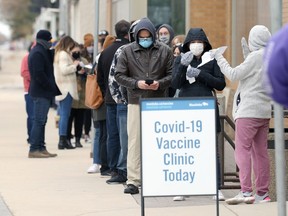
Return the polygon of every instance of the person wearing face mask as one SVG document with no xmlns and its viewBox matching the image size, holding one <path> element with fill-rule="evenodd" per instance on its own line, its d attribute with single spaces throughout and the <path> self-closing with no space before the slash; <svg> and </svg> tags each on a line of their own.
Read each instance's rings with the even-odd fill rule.
<svg viewBox="0 0 288 216">
<path fill-rule="evenodd" d="M 157 36 L 159 41 L 169 46 L 169 47 L 173 47 L 172 46 L 171 42 L 174 37 L 174 31 L 172 27 L 170 25 L 166 24 L 162 24 L 158 29 L 157 32 Z"/>
<path fill-rule="evenodd" d="M 77 83 L 76 76 L 77 68 L 80 62 L 79 59 L 72 59 L 72 51 L 77 44 L 70 36 L 63 36 L 58 43 L 55 48 L 54 69 L 56 82 L 62 94 L 62 95 L 56 97 L 56 101 L 59 101 L 59 113 L 60 117 L 59 126 L 59 138 L 58 149 L 75 149 L 71 144 L 67 138 L 68 124 L 73 99 L 75 100 L 79 100 L 79 97 L 77 89 Z"/>
<path fill-rule="evenodd" d="M 179 97 L 199 97 L 212 96 L 216 97 L 215 90 L 221 91 L 225 88 L 226 84 L 224 76 L 221 72 L 216 60 L 214 59 L 203 65 L 198 68 L 196 67 L 201 64 L 202 60 L 201 58 L 204 53 L 212 49 L 212 47 L 203 29 L 201 28 L 191 28 L 187 34 L 184 42 L 182 48 L 183 53 L 175 59 L 173 67 L 172 80 L 172 85 L 175 89 L 179 89 Z M 218 199 L 222 201 L 222 200 L 226 200 L 220 190 L 220 163 L 218 158 L 217 162 L 218 170 L 217 168 L 218 180 Z M 218 106 L 216 106 L 216 124 L 217 132 L 218 134 L 221 130 L 220 120 Z M 184 196 L 178 196 L 174 198 L 175 201 L 179 201 L 184 200 Z M 217 197 L 213 197 L 214 199 Z"/>
<path fill-rule="evenodd" d="M 50 106 L 54 97 L 61 94 L 56 84 L 54 75 L 53 64 L 53 54 L 51 50 L 51 41 L 52 37 L 50 32 L 47 30 L 41 30 L 37 32 L 36 39 L 36 45 L 30 52 L 28 58 L 28 66 L 30 74 L 30 80 L 29 95 L 32 97 L 34 105 L 34 114 L 33 125 L 31 130 L 30 149 L 28 155 L 29 158 L 45 158 L 54 157 L 58 154 L 52 154 L 47 151 L 45 144 L 45 128 L 48 114 Z"/>
<path fill-rule="evenodd" d="M 134 32 L 135 41 L 123 47 L 121 54 L 118 58 L 115 73 L 115 79 L 119 85 L 123 86 L 127 89 L 128 101 L 127 120 L 128 144 L 127 167 L 127 187 L 124 189 L 124 193 L 135 194 L 139 193 L 138 187 L 141 185 L 140 170 L 141 163 L 140 158 L 140 113 L 139 98 L 168 97 L 167 90 L 171 83 L 173 56 L 171 49 L 162 43 L 156 40 L 156 31 L 152 22 L 147 18 L 142 18 L 135 27 L 135 34 Z"/>
<path fill-rule="evenodd" d="M 94 37 L 91 33 L 87 33 L 86 35 L 85 33 L 83 40 L 84 40 L 84 44 L 83 44 L 88 54 L 88 56 L 86 55 L 85 57 L 91 65 L 95 61 L 93 60 L 95 55 L 94 54 Z M 91 109 L 87 108 L 86 110 L 85 108 L 84 121 L 84 136 L 85 142 L 91 141 L 89 133 L 90 133 L 92 124 L 92 116 Z"/>
<path fill-rule="evenodd" d="M 68 141 L 72 138 L 72 134 L 71 134 L 73 122 L 74 122 L 75 148 L 79 148 L 83 147 L 80 141 L 81 137 L 82 137 L 82 133 L 84 121 L 84 117 L 85 111 L 88 108 L 85 104 L 85 92 L 86 76 L 86 72 L 88 72 L 88 69 L 84 68 L 83 66 L 88 64 L 88 63 L 87 59 L 83 57 L 86 50 L 85 49 L 83 45 L 76 44 L 74 48 L 71 51 L 71 53 L 73 60 L 77 60 L 81 62 L 79 64 L 77 67 L 76 78 L 77 76 L 77 89 L 79 97 L 79 100 L 77 100 L 73 99 L 71 110 L 68 123 L 67 136 Z"/>
</svg>

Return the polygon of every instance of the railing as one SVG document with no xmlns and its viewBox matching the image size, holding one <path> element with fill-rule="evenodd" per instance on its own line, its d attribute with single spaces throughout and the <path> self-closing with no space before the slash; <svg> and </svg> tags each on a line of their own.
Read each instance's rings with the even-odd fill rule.
<svg viewBox="0 0 288 216">
<path fill-rule="evenodd" d="M 221 172 L 221 188 L 224 189 L 240 189 L 240 185 L 239 182 L 240 182 L 238 174 L 239 170 L 236 164 L 235 168 L 235 172 L 225 172 L 224 166 L 225 164 L 225 156 L 224 158 L 225 152 L 225 143 L 227 143 L 228 142 L 231 147 L 235 150 L 235 144 L 231 137 L 228 134 L 226 129 L 225 131 L 225 125 L 229 124 L 228 125 L 235 131 L 235 125 L 233 121 L 226 115 L 220 115 L 221 127 L 221 131 L 218 136 L 218 141 L 219 145 L 218 146 L 220 160 Z M 227 184 L 228 182 L 233 183 L 231 184 Z M 224 123 L 226 122 L 227 124 Z M 224 141 L 226 140 L 227 142 Z"/>
</svg>

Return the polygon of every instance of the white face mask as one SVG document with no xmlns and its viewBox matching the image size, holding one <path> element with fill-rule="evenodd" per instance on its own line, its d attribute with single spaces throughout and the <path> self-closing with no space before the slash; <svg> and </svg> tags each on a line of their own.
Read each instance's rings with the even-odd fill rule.
<svg viewBox="0 0 288 216">
<path fill-rule="evenodd" d="M 203 43 L 191 43 L 189 46 L 190 51 L 192 52 L 194 56 L 200 56 L 202 53 L 204 49 L 204 47 Z"/>
</svg>

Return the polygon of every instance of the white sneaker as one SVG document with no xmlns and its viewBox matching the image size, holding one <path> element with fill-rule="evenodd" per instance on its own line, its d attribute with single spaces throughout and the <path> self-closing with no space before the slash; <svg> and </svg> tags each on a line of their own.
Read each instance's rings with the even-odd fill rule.
<svg viewBox="0 0 288 216">
<path fill-rule="evenodd" d="M 102 167 L 98 164 L 93 164 L 88 168 L 87 173 L 91 173 L 89 174 L 94 173 L 99 173 L 100 171 L 100 167 Z"/>
<path fill-rule="evenodd" d="M 183 196 L 175 196 L 173 199 L 173 201 L 184 201 L 185 199 L 185 197 Z"/>
<path fill-rule="evenodd" d="M 225 201 L 225 198 L 222 192 L 220 191 L 222 190 L 218 190 L 218 200 L 221 201 Z M 215 194 L 213 197 L 213 200 L 216 200 L 217 198 L 217 197 Z"/>
<path fill-rule="evenodd" d="M 232 205 L 241 204 L 239 203 L 253 204 L 255 200 L 254 196 L 252 196 L 252 192 L 244 192 L 240 191 L 238 195 L 237 195 L 233 198 L 227 199 L 226 202 L 227 204 Z"/>
</svg>

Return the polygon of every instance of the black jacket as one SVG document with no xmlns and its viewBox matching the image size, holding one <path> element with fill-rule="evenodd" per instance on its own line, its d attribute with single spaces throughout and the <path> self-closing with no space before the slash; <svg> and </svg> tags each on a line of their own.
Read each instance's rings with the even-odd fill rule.
<svg viewBox="0 0 288 216">
<path fill-rule="evenodd" d="M 124 45 L 129 43 L 128 39 L 122 38 L 124 39 L 116 39 L 116 41 L 104 50 L 102 52 L 100 55 L 98 62 L 97 69 L 97 81 L 104 96 L 105 102 L 107 104 L 116 104 L 111 95 L 108 84 L 108 80 L 110 69 L 113 59 L 114 55 L 118 48 Z"/>
<path fill-rule="evenodd" d="M 179 93 L 179 97 L 194 97 L 209 96 L 213 96 L 215 90 L 221 91 L 225 88 L 226 84 L 224 75 L 221 72 L 216 60 L 214 59 L 198 68 L 201 72 L 196 79 L 195 82 L 190 84 L 186 77 L 187 66 L 181 65 L 181 56 L 178 56 L 174 62 L 172 76 L 172 87 L 180 90 Z M 183 47 L 183 51 L 185 52 L 189 51 L 189 45 L 191 41 L 196 40 L 201 40 L 206 44 L 202 55 L 206 52 L 213 48 L 212 47 L 208 40 L 205 33 L 203 29 L 197 28 L 193 28 L 189 30 L 189 31 L 184 42 Z M 195 68 L 202 62 L 201 58 L 198 60 L 195 56 L 189 65 Z M 217 130 L 219 133 L 220 127 L 219 114 L 217 111 Z"/>
<path fill-rule="evenodd" d="M 28 59 L 28 65 L 30 73 L 31 79 L 29 91 L 29 94 L 33 97 L 41 97 L 49 99 L 53 99 L 56 96 L 61 94 L 61 93 L 56 84 L 54 75 L 53 64 L 53 51 L 45 49 L 43 46 L 37 43 L 35 47 L 30 51 Z"/>
</svg>

